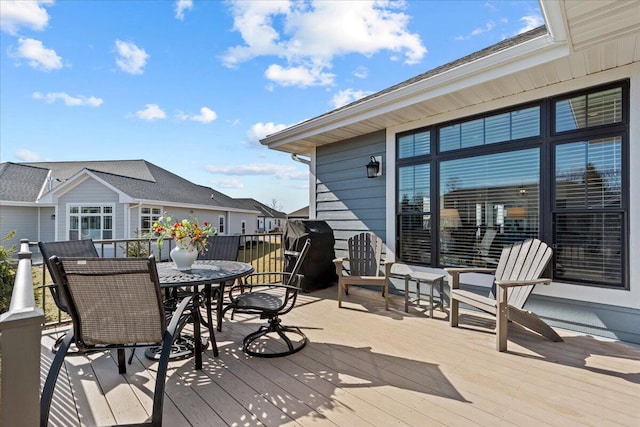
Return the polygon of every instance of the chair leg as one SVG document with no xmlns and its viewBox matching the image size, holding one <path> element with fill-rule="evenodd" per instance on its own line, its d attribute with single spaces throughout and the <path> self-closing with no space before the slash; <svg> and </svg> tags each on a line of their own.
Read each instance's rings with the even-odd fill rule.
<svg viewBox="0 0 640 427">
<path fill-rule="evenodd" d="M 458 326 L 459 318 L 459 301 L 453 298 L 452 294 L 450 297 L 450 314 L 449 312 L 450 326 L 452 327 L 456 327 Z"/>
<path fill-rule="evenodd" d="M 67 333 L 58 348 L 55 357 L 51 366 L 44 385 L 40 401 L 40 427 L 46 427 L 48 424 L 49 415 L 51 403 L 57 379 L 65 357 L 73 340 L 74 334 L 72 327 Z"/>
<path fill-rule="evenodd" d="M 342 281 L 339 281 L 338 286 L 338 307 L 341 308 L 342 306 L 342 296 L 343 288 L 342 290 L 343 284 L 340 282 Z"/>
</svg>

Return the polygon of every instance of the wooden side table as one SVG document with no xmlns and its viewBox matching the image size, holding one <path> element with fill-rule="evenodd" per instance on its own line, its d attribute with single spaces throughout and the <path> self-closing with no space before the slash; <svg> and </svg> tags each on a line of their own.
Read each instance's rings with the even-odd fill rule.
<svg viewBox="0 0 640 427">
<path fill-rule="evenodd" d="M 412 270 L 411 267 L 405 264 L 394 264 L 391 273 L 391 277 L 404 279 L 405 287 L 404 295 L 405 301 L 405 312 L 408 312 L 410 302 L 415 303 L 420 307 L 421 297 L 421 290 L 420 288 L 422 283 L 429 285 L 429 317 L 433 318 L 433 312 L 434 308 L 439 307 L 441 311 L 445 312 L 444 303 L 444 274 L 421 272 Z M 416 283 L 416 294 L 415 298 L 410 298 L 409 284 L 412 280 Z M 439 288 L 439 299 L 436 303 L 434 299 L 434 287 L 436 284 Z"/>
</svg>

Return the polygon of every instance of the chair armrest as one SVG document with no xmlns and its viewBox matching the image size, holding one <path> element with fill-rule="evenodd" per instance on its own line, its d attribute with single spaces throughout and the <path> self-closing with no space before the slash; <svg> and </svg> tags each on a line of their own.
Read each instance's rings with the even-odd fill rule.
<svg viewBox="0 0 640 427">
<path fill-rule="evenodd" d="M 495 268 L 478 268 L 471 267 L 467 268 L 445 268 L 444 270 L 448 273 L 452 275 L 454 274 L 473 273 L 485 273 L 494 274 L 496 270 Z"/>
<path fill-rule="evenodd" d="M 540 284 L 549 285 L 552 280 L 550 279 L 546 279 L 540 278 L 542 279 L 528 280 L 520 280 L 516 281 L 506 280 L 495 280 L 496 285 L 503 287 L 513 287 L 533 285 Z"/>
<path fill-rule="evenodd" d="M 333 260 L 334 266 L 335 264 L 336 273 L 339 277 L 343 276 L 343 264 L 345 261 L 349 261 L 349 257 L 340 257 L 342 258 L 337 258 Z"/>
<path fill-rule="evenodd" d="M 477 268 L 471 267 L 469 268 L 444 268 L 445 272 L 451 276 L 451 280 L 449 282 L 450 289 L 459 289 L 459 280 L 460 274 L 467 273 L 487 273 L 494 274 L 496 269 L 484 268 Z"/>
<path fill-rule="evenodd" d="M 396 262 L 392 261 L 388 261 L 384 259 L 381 259 L 381 263 L 384 265 L 385 277 L 389 278 L 391 274 L 391 269 L 394 263 Z"/>
</svg>

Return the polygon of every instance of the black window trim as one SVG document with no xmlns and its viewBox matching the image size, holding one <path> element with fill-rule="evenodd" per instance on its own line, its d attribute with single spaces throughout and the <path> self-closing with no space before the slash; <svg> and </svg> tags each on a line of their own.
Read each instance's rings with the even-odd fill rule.
<svg viewBox="0 0 640 427">
<path fill-rule="evenodd" d="M 538 147 L 540 151 L 539 203 L 540 215 L 538 232 L 540 239 L 555 247 L 553 221 L 554 216 L 557 212 L 554 206 L 555 194 L 554 176 L 555 172 L 555 147 L 562 144 L 588 139 L 606 138 L 616 136 L 621 136 L 622 178 L 622 206 L 616 209 L 610 208 L 606 212 L 619 212 L 622 216 L 622 237 L 621 246 L 622 268 L 620 285 L 612 286 L 600 282 L 596 283 L 564 278 L 557 278 L 564 283 L 619 290 L 629 290 L 630 286 L 629 234 L 630 178 L 629 138 L 630 80 L 625 79 L 590 87 L 503 108 L 401 132 L 395 135 L 396 153 L 399 153 L 399 140 L 402 136 L 430 131 L 430 154 L 400 159 L 396 157 L 396 183 L 399 183 L 399 170 L 403 167 L 426 163 L 430 163 L 430 196 L 432 201 L 439 203 L 439 182 L 440 164 L 444 161 L 512 151 Z M 538 136 L 499 142 L 440 152 L 439 129 L 445 127 L 534 106 L 538 106 L 540 115 L 540 131 Z M 622 118 L 619 123 L 605 124 L 573 130 L 555 132 L 555 106 L 557 102 L 579 96 L 615 88 L 622 88 Z M 443 267 L 439 259 L 439 215 L 433 215 L 433 202 L 430 212 L 421 212 L 421 215 L 430 215 L 431 231 L 431 260 L 428 264 L 403 261 L 417 265 Z M 395 227 L 396 253 L 400 255 L 400 216 L 417 215 L 399 212 L 399 192 L 396 185 L 395 194 Z M 553 270 L 555 274 L 555 257 Z"/>
</svg>

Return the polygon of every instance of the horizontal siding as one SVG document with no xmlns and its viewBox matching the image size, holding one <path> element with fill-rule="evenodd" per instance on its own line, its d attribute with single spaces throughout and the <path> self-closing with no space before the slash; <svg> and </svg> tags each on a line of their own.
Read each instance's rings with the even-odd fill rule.
<svg viewBox="0 0 640 427">
<path fill-rule="evenodd" d="M 19 250 L 19 243 L 21 239 L 28 239 L 31 241 L 38 241 L 37 225 L 38 217 L 38 208 L 7 206 L 0 206 L 0 238 L 4 238 L 9 232 L 16 231 L 12 239 L 0 242 L 1 245 L 6 248 L 16 245 L 16 251 Z M 15 255 L 17 256 L 17 251 Z"/>
<path fill-rule="evenodd" d="M 336 256 L 344 256 L 347 238 L 364 231 L 371 232 L 384 239 L 386 235 L 386 226 L 385 181 L 384 177 L 369 179 L 366 175 L 366 165 L 372 156 L 383 155 L 383 175 L 387 173 L 384 169 L 385 139 L 385 132 L 382 131 L 324 146 L 318 148 L 316 154 L 316 218 L 327 222 L 334 231 Z"/>
</svg>

